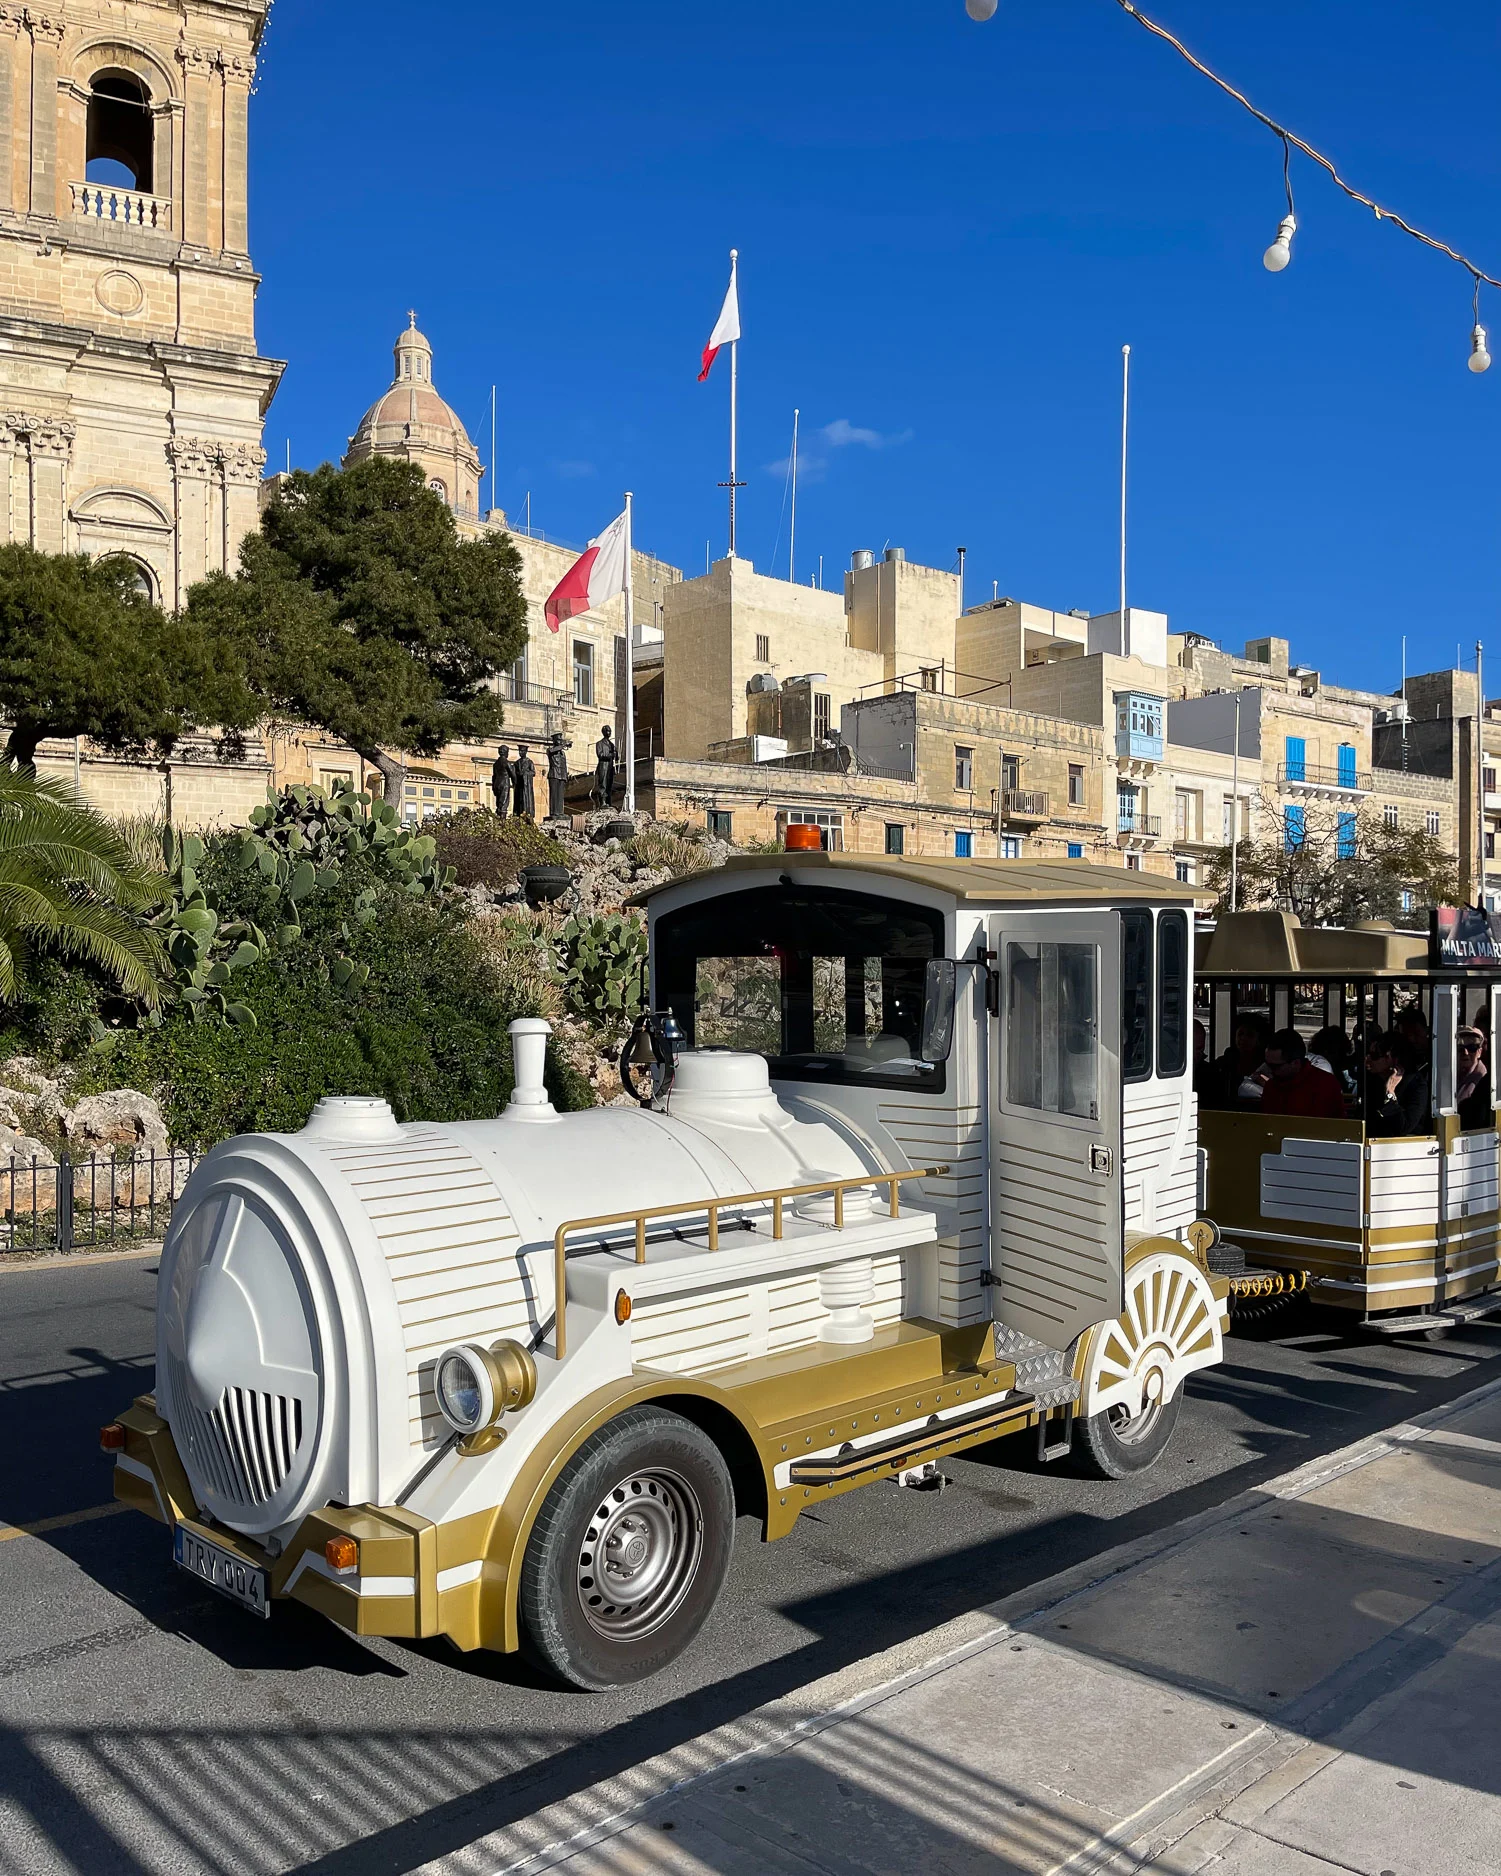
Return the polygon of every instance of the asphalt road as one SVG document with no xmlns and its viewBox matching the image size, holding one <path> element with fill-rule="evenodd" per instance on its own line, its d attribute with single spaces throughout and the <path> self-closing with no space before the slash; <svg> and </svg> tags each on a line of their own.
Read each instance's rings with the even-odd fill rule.
<svg viewBox="0 0 1501 1876">
<path fill-rule="evenodd" d="M 1437 1344 L 1372 1342 L 1334 1335 L 1320 1319 L 1283 1317 L 1257 1339 L 1233 1338 L 1223 1367 L 1194 1377 L 1173 1445 L 1154 1471 L 1129 1484 L 1089 1483 L 1033 1466 L 1015 1441 L 944 1463 L 949 1489 L 920 1494 L 882 1483 L 807 1513 L 789 1538 L 768 1547 L 743 1523 L 727 1592 L 709 1632 L 674 1670 L 629 1695 L 589 1696 L 542 1687 L 516 1660 L 459 1656 L 444 1646 L 357 1642 L 296 1605 L 278 1606 L 265 1624 L 174 1571 L 164 1529 L 135 1514 L 81 1516 L 109 1501 L 109 1462 L 97 1453 L 97 1428 L 151 1382 L 153 1260 L 0 1274 L 0 1872 L 316 1872 L 318 1876 L 375 1876 L 410 1869 L 816 1678 L 1466 1391 L 1499 1373 L 1501 1326 L 1477 1326 Z"/>
</svg>

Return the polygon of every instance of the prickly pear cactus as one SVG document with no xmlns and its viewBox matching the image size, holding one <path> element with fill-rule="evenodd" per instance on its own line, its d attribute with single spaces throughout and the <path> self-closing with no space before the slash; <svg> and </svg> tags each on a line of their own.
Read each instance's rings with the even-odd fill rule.
<svg viewBox="0 0 1501 1876">
<path fill-rule="evenodd" d="M 453 870 L 439 863 L 435 840 L 402 822 L 394 806 L 341 785 L 332 792 L 294 785 L 254 811 L 242 843 L 242 863 L 259 866 L 269 884 L 299 883 L 298 898 L 327 881 L 319 877 L 355 855 L 370 854 L 379 861 L 382 871 L 415 897 L 437 892 L 453 883 Z"/>
<path fill-rule="evenodd" d="M 640 919 L 610 914 L 588 917 L 570 916 L 556 934 L 557 963 L 564 981 L 565 999 L 571 1013 L 606 1026 L 620 1026 L 632 1019 L 640 1007 L 642 970 L 647 954 L 647 935 Z"/>
<path fill-rule="evenodd" d="M 345 859 L 370 854 L 395 886 L 417 898 L 442 891 L 453 883 L 453 869 L 439 863 L 435 840 L 402 824 L 393 807 L 344 788 L 327 797 L 321 790 L 293 786 L 253 811 L 239 846 L 240 865 L 259 872 L 270 905 L 263 926 L 244 919 L 222 922 L 197 876 L 206 848 L 199 836 L 163 830 L 162 851 L 172 896 L 153 920 L 173 971 L 164 1002 L 180 1004 L 195 1021 L 212 1020 L 253 1027 L 256 1019 L 248 1005 L 233 998 L 234 973 L 296 945 L 303 936 L 299 909 L 313 893 L 333 887 Z M 327 963 L 328 978 L 338 988 L 357 994 L 369 981 L 370 966 L 336 952 Z M 378 894 L 368 887 L 357 896 L 352 915 L 339 928 L 346 943 L 374 919 Z M 160 1023 L 160 1011 L 153 1011 L 146 1020 Z"/>
</svg>

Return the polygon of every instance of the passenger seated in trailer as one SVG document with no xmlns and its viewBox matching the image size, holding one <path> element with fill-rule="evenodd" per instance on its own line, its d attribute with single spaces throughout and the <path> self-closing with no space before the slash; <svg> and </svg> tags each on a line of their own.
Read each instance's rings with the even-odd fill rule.
<svg viewBox="0 0 1501 1876">
<path fill-rule="evenodd" d="M 1221 1078 L 1216 1064 L 1210 1061 L 1208 1052 L 1209 1036 L 1207 1024 L 1196 1018 L 1193 1024 L 1193 1062 L 1192 1073 L 1194 1093 L 1201 1107 L 1214 1107 L 1220 1105 Z"/>
<path fill-rule="evenodd" d="M 1431 1032 L 1428 1020 L 1419 1004 L 1411 1004 L 1394 1013 L 1392 1026 L 1395 1031 L 1408 1042 L 1415 1056 L 1425 1060 L 1429 1057 L 1431 1046 Z"/>
<path fill-rule="evenodd" d="M 1378 1114 L 1387 1097 L 1387 1084 L 1392 1068 L 1388 1034 L 1376 1025 L 1371 1025 L 1366 1032 L 1363 1074 L 1364 1087 L 1361 1111 L 1367 1118 Z"/>
<path fill-rule="evenodd" d="M 1345 1116 L 1344 1098 L 1335 1075 L 1308 1062 L 1305 1042 L 1295 1029 L 1287 1028 L 1274 1033 L 1268 1041 L 1265 1054 L 1266 1081 L 1261 1098 L 1261 1113 L 1269 1115 L 1288 1115 L 1342 1120 Z"/>
<path fill-rule="evenodd" d="M 1345 1031 L 1336 1025 L 1327 1025 L 1313 1035 L 1307 1044 L 1308 1058 L 1315 1067 L 1323 1066 L 1335 1077 L 1347 1102 L 1352 1102 L 1357 1092 L 1357 1085 L 1352 1065 L 1352 1045 Z"/>
<path fill-rule="evenodd" d="M 1462 1132 L 1491 1126 L 1493 1118 L 1490 1074 L 1486 1059 L 1484 1035 L 1479 1028 L 1463 1027 L 1456 1032 L 1458 1079 L 1456 1089 L 1456 1105 Z"/>
<path fill-rule="evenodd" d="M 1367 1135 L 1372 1138 L 1388 1138 L 1421 1135 L 1431 1131 L 1431 1079 L 1427 1056 L 1418 1056 L 1405 1034 L 1398 1033 L 1388 1038 L 1384 1045 L 1384 1055 L 1368 1062 L 1378 1076 L 1385 1072 L 1384 1093 L 1367 1118 Z"/>
<path fill-rule="evenodd" d="M 1244 1107 L 1259 1101 L 1269 1025 L 1259 1016 L 1242 1015 L 1236 1024 L 1232 1046 L 1224 1051 L 1214 1065 L 1218 1079 L 1217 1098 L 1212 1105 L 1229 1109 Z"/>
</svg>

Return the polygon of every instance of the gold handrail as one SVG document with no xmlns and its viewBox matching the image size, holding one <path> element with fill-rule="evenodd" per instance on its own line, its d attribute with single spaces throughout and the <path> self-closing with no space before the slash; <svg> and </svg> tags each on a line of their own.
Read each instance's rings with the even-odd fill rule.
<svg viewBox="0 0 1501 1876">
<path fill-rule="evenodd" d="M 899 1217 L 898 1185 L 905 1180 L 944 1176 L 951 1168 L 946 1164 L 891 1173 L 867 1174 L 838 1180 L 644 1208 L 564 1221 L 554 1233 L 555 1283 L 555 1359 L 562 1360 L 566 1352 L 566 1241 L 569 1234 L 584 1229 L 626 1224 L 635 1226 L 635 1263 L 646 1264 L 646 1222 L 652 1218 L 679 1217 L 705 1211 L 708 1219 L 708 1248 L 713 1252 L 719 1249 L 719 1214 L 722 1209 L 772 1202 L 774 1242 L 784 1237 L 784 1200 L 829 1193 L 834 1196 L 834 1230 L 844 1229 L 844 1193 L 849 1190 L 885 1184 L 889 1192 L 889 1216 Z"/>
</svg>

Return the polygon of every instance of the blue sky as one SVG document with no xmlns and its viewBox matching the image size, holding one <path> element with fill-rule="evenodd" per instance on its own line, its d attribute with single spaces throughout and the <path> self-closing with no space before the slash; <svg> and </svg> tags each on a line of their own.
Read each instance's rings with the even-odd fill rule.
<svg viewBox="0 0 1501 1876">
<path fill-rule="evenodd" d="M 1403 632 L 1413 670 L 1447 664 L 1483 637 L 1501 675 L 1501 364 L 1481 379 L 1466 371 L 1471 285 L 1461 271 L 1350 204 L 1305 161 L 1294 165 L 1300 227 L 1292 266 L 1275 278 L 1260 263 L 1283 209 L 1279 144 L 1107 0 L 1005 0 L 989 25 L 971 24 L 959 0 L 575 1 L 565 8 L 455 0 L 438 10 L 366 0 L 354 34 L 347 6 L 280 4 L 272 15 L 253 109 L 252 250 L 261 272 L 260 348 L 291 363 L 266 427 L 273 464 L 333 458 L 390 376 L 390 348 L 412 305 L 435 347 L 437 382 L 490 458 L 489 386 L 500 386 L 495 499 L 555 537 L 582 543 L 636 491 L 638 542 L 693 572 L 724 551 L 726 380 L 695 383 L 697 360 L 724 291 L 729 246 L 741 250 L 741 551 L 761 569 L 787 573 L 783 472 L 794 405 L 801 407 L 806 472 L 798 512 L 798 576 L 835 584 L 852 548 L 894 545 L 938 567 L 967 545 L 971 601 L 998 591 L 1061 608 L 1115 604 L 1120 345 L 1133 346 L 1131 599 L 1228 644 L 1275 632 L 1336 679 L 1395 685 Z M 1501 14 L 1401 0 L 1158 0 L 1147 9 L 1377 197 L 1501 274 Z M 1481 300 L 1501 352 L 1501 293 Z"/>
</svg>

